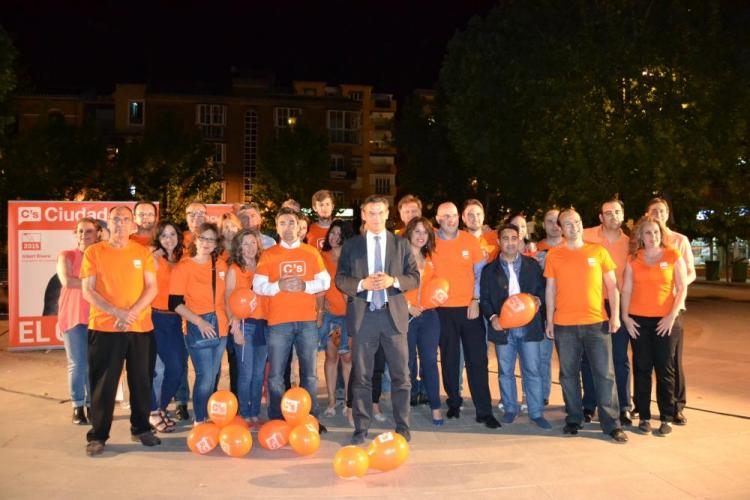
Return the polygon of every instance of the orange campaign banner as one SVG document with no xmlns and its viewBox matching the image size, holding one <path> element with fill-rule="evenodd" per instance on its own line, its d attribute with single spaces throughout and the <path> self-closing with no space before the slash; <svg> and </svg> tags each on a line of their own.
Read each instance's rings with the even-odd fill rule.
<svg viewBox="0 0 750 500">
<path fill-rule="evenodd" d="M 77 221 L 84 216 L 107 222 L 110 208 L 123 205 L 133 208 L 136 202 L 96 201 L 73 202 L 69 201 L 8 201 L 9 309 L 9 351 L 63 348 L 62 332 L 57 331 L 57 309 L 61 285 L 56 273 L 57 258 L 62 251 L 77 247 L 74 232 Z M 232 210 L 232 204 L 209 204 L 207 220 L 215 222 L 222 213 Z"/>
</svg>

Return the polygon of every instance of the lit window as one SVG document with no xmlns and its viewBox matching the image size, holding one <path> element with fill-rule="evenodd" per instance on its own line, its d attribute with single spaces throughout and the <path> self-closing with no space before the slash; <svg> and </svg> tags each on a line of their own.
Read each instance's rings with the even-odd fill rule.
<svg viewBox="0 0 750 500">
<path fill-rule="evenodd" d="M 276 129 L 280 129 L 294 126 L 303 112 L 300 108 L 295 108 L 277 107 L 274 111 L 274 121 Z"/>
<path fill-rule="evenodd" d="M 128 106 L 128 124 L 133 125 L 142 126 L 144 123 L 144 101 L 129 101 Z"/>
</svg>

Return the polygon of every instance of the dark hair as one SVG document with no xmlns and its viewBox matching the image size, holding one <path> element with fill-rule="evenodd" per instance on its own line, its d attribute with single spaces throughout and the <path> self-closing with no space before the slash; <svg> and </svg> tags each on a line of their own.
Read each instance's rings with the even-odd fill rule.
<svg viewBox="0 0 750 500">
<path fill-rule="evenodd" d="M 368 196 L 361 205 L 362 209 L 367 205 L 373 203 L 383 203 L 387 207 L 389 207 L 389 201 L 385 196 L 381 195 L 374 194 Z"/>
<path fill-rule="evenodd" d="M 230 257 L 231 263 L 235 263 L 243 270 L 248 264 L 244 259 L 242 255 L 242 241 L 245 236 L 251 236 L 255 238 L 258 250 L 255 259 L 256 265 L 263 250 L 263 246 L 260 232 L 256 229 L 241 229 L 234 237 L 231 242 L 231 253 Z"/>
<path fill-rule="evenodd" d="M 510 230 L 515 231 L 517 235 L 520 235 L 520 230 L 518 226 L 514 224 L 510 223 L 505 223 L 501 225 L 500 225 L 497 230 L 498 237 L 500 237 L 503 230 Z"/>
<path fill-rule="evenodd" d="M 659 197 L 655 197 L 648 201 L 646 205 L 646 212 L 653 205 L 659 203 L 663 204 L 671 214 L 671 209 L 669 203 L 663 198 Z"/>
<path fill-rule="evenodd" d="M 173 251 L 173 257 L 172 262 L 177 263 L 182 259 L 183 251 L 183 242 L 184 238 L 183 233 L 179 226 L 169 220 L 160 220 L 157 224 L 154 234 L 154 238 L 150 245 L 156 250 L 163 250 L 166 259 L 169 260 L 169 253 L 163 246 L 160 241 L 160 236 L 167 226 L 173 227 L 177 236 L 177 245 Z"/>
<path fill-rule="evenodd" d="M 88 223 L 93 224 L 97 232 L 100 232 L 102 228 L 100 221 L 96 219 L 89 217 L 81 217 L 76 223 L 76 228 L 82 223 Z"/>
<path fill-rule="evenodd" d="M 135 213 L 140 205 L 150 205 L 154 210 L 155 215 L 158 211 L 156 205 L 152 202 L 148 201 L 139 201 L 134 205 L 133 210 Z"/>
<path fill-rule="evenodd" d="M 410 203 L 416 203 L 420 210 L 422 210 L 422 201 L 416 195 L 408 194 L 400 199 L 397 205 L 397 209 L 400 211 L 403 205 Z"/>
<path fill-rule="evenodd" d="M 525 221 L 526 217 L 525 212 L 521 211 L 515 211 L 517 212 L 512 212 L 504 218 L 501 224 L 502 225 L 507 225 L 512 223 L 511 221 L 517 217 L 522 217 Z"/>
<path fill-rule="evenodd" d="M 220 231 L 215 223 L 205 222 L 199 226 L 198 230 L 190 244 L 189 251 L 189 255 L 194 258 L 197 254 L 197 247 L 196 243 L 202 233 L 209 230 L 214 232 L 216 236 L 216 245 L 212 253 L 212 257 L 215 258 L 223 251 L 222 238 Z"/>
<path fill-rule="evenodd" d="M 603 202 L 600 206 L 600 214 L 603 214 L 602 210 L 604 205 L 610 203 L 618 203 L 624 213 L 625 208 L 624 203 L 618 196 L 615 196 Z"/>
<path fill-rule="evenodd" d="M 354 234 L 353 229 L 350 223 L 339 219 L 334 219 L 328 229 L 326 233 L 324 242 L 322 247 L 322 251 L 328 251 L 332 250 L 329 240 L 330 233 L 334 227 L 339 227 L 341 236 L 341 246 L 345 240 L 351 238 Z"/>
<path fill-rule="evenodd" d="M 557 220 L 557 224 L 562 228 L 561 219 L 563 215 L 569 212 L 571 212 L 578 213 L 576 209 L 573 206 L 565 208 L 560 209 Z"/>
<path fill-rule="evenodd" d="M 411 237 L 416 228 L 417 224 L 421 223 L 427 232 L 427 242 L 420 250 L 423 256 L 427 257 L 431 256 L 436 246 L 436 241 L 434 228 L 428 218 L 421 216 L 411 219 L 408 224 L 407 224 L 403 233 L 403 237 L 410 243 Z"/>
<path fill-rule="evenodd" d="M 279 218 L 284 215 L 292 215 L 296 218 L 295 219 L 299 220 L 299 212 L 289 207 L 281 207 L 274 218 L 277 222 Z"/>
</svg>

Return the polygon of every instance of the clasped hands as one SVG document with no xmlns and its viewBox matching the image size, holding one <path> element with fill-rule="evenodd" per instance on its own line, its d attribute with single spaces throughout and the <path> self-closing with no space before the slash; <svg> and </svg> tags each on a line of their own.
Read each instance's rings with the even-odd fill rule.
<svg viewBox="0 0 750 500">
<path fill-rule="evenodd" d="M 386 289 L 392 286 L 395 280 L 392 276 L 389 275 L 384 272 L 377 272 L 370 275 L 366 278 L 362 280 L 362 288 L 369 291 L 377 291 Z"/>
</svg>

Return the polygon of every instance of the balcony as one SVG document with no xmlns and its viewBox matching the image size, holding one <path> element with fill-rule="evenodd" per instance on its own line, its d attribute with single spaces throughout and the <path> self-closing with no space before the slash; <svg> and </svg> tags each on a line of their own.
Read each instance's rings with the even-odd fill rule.
<svg viewBox="0 0 750 500">
<path fill-rule="evenodd" d="M 372 104 L 374 108 L 386 109 L 390 110 L 394 105 L 393 94 L 372 94 Z"/>
<path fill-rule="evenodd" d="M 355 169 L 346 169 L 344 170 L 331 170 L 329 176 L 331 180 L 337 180 L 352 181 L 356 179 L 357 173 Z"/>
</svg>

